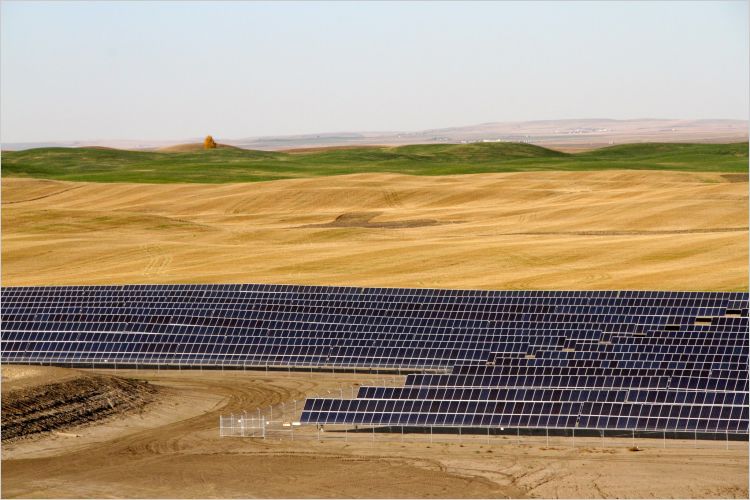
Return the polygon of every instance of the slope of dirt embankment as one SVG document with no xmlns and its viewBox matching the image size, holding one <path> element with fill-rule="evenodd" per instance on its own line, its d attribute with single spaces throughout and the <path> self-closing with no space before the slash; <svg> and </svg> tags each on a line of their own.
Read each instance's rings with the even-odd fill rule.
<svg viewBox="0 0 750 500">
<path fill-rule="evenodd" d="M 156 399 L 157 388 L 145 382 L 112 376 L 82 374 L 58 382 L 4 389 L 2 396 L 2 442 L 7 443 L 23 438 L 35 436 L 49 432 L 60 431 L 96 421 L 109 417 L 139 411 L 146 405 Z"/>
</svg>

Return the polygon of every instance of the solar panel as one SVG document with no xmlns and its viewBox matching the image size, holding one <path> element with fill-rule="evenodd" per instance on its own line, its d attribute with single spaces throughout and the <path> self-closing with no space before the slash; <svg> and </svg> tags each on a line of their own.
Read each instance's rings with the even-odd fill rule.
<svg viewBox="0 0 750 500">
<path fill-rule="evenodd" d="M 227 285 L 156 285 L 25 287 L 2 288 L 2 362 L 137 366 L 308 367 L 346 369 L 368 368 L 413 370 L 402 388 L 362 387 L 355 400 L 308 399 L 301 417 L 303 422 L 393 425 L 439 425 L 660 430 L 748 433 L 748 293 L 738 292 L 610 291 L 499 291 L 331 287 L 288 285 L 231 284 Z"/>
</svg>

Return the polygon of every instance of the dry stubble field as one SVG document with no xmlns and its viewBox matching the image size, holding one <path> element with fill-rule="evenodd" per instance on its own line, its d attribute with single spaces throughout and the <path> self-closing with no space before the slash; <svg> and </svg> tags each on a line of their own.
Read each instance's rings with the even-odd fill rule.
<svg viewBox="0 0 750 500">
<path fill-rule="evenodd" d="M 370 174 L 225 185 L 72 183 L 43 180 L 4 178 L 2 184 L 2 285 L 222 282 L 247 282 L 414 287 L 506 289 L 610 289 L 747 290 L 748 220 L 747 175 L 640 171 L 603 172 L 548 172 L 419 177 L 390 174 Z"/>
</svg>

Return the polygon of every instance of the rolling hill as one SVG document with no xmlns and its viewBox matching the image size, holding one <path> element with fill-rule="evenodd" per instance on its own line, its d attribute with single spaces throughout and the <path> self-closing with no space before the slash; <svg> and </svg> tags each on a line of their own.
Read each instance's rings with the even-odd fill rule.
<svg viewBox="0 0 750 500">
<path fill-rule="evenodd" d="M 415 175 L 446 175 L 478 173 L 533 171 L 590 171 L 627 169 L 708 172 L 747 172 L 748 156 L 748 143 L 716 144 L 649 143 L 616 146 L 580 153 L 567 153 L 528 144 L 499 142 L 495 143 L 416 145 L 392 147 L 364 147 L 319 149 L 308 151 L 278 152 L 240 149 L 231 147 L 207 150 L 152 152 L 94 148 L 42 148 L 2 153 L 2 175 L 76 181 L 156 183 L 186 182 L 207 183 L 249 182 L 362 173 L 395 173 Z"/>
</svg>

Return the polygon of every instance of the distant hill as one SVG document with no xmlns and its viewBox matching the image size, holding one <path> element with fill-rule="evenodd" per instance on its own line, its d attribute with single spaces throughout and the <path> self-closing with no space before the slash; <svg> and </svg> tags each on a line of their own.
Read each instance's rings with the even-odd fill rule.
<svg viewBox="0 0 750 500">
<path fill-rule="evenodd" d="M 475 125 L 432 129 L 416 131 L 348 132 L 250 137 L 234 139 L 220 138 L 223 144 L 249 149 L 268 150 L 282 150 L 336 146 L 435 144 L 489 142 L 522 142 L 572 152 L 620 144 L 653 142 L 718 143 L 744 142 L 748 140 L 748 120 L 707 120 L 647 119 L 622 120 L 602 119 L 568 119 L 564 120 L 544 120 L 517 122 L 494 122 Z M 202 138 L 192 138 L 186 140 L 164 141 L 134 140 L 116 140 L 16 143 L 3 143 L 2 150 L 18 150 L 45 147 L 69 147 L 102 146 L 134 150 L 156 150 L 174 145 L 199 143 Z"/>
<path fill-rule="evenodd" d="M 748 142 L 727 144 L 637 144 L 617 146 L 579 153 L 568 153 L 528 144 L 516 143 L 435 144 L 388 147 L 325 148 L 304 152 L 278 152 L 240 149 L 230 147 L 208 150 L 190 148 L 186 151 L 131 151 L 97 148 L 42 148 L 13 152 L 4 152 L 2 156 L 2 175 L 79 181 L 164 183 L 175 182 L 223 183 L 264 181 L 282 179 L 378 172 L 417 175 L 448 175 L 478 173 L 554 170 L 566 171 L 633 169 L 748 173 Z"/>
</svg>

